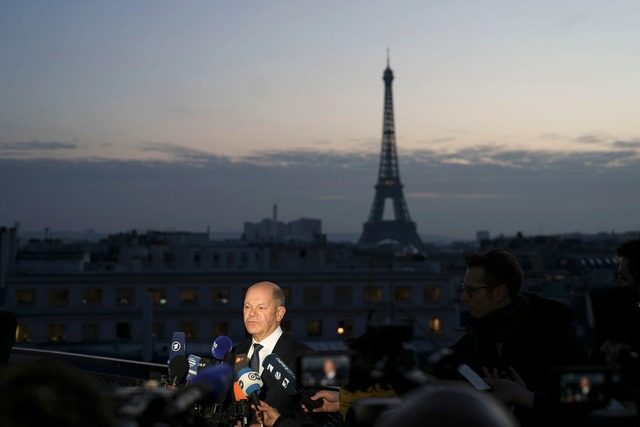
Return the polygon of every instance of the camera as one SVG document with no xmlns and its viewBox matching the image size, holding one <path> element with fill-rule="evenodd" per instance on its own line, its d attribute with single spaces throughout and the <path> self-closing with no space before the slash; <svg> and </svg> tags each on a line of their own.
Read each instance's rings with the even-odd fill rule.
<svg viewBox="0 0 640 427">
<path fill-rule="evenodd" d="M 349 382 L 353 367 L 354 353 L 350 351 L 320 351 L 316 352 L 304 354 L 297 359 L 297 372 L 301 388 L 336 387 L 346 386 Z"/>
<path fill-rule="evenodd" d="M 554 400 L 561 405 L 579 405 L 587 407 L 603 407 L 607 405 L 612 396 L 612 385 L 613 372 L 608 366 L 563 366 L 558 368 L 554 371 L 557 385 L 554 396 Z"/>
</svg>

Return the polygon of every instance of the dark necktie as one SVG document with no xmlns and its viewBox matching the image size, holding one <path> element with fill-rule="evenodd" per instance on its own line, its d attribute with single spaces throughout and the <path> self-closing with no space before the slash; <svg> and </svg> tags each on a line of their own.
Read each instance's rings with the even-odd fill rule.
<svg viewBox="0 0 640 427">
<path fill-rule="evenodd" d="M 259 357 L 259 350 L 264 347 L 260 344 L 256 343 L 252 346 L 254 346 L 254 350 L 252 355 L 250 359 L 250 366 L 252 370 L 259 373 L 260 362 Z"/>
</svg>

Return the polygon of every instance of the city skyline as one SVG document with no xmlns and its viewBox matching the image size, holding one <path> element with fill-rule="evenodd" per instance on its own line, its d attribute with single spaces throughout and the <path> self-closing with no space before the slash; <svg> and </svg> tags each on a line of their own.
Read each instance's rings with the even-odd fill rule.
<svg viewBox="0 0 640 427">
<path fill-rule="evenodd" d="M 307 3 L 284 1 L 248 5 L 221 1 L 176 3 L 166 1 L 92 4 L 68 0 L 49 4 L 31 1 L 0 4 L 0 52 L 5 60 L 0 80 L 0 121 L 0 226 L 19 221 L 23 230 L 94 230 L 104 233 L 134 229 L 240 231 L 244 221 L 255 222 L 271 217 L 271 208 L 276 202 L 283 222 L 305 217 L 322 219 L 324 233 L 359 233 L 368 216 L 378 168 L 383 108 L 383 74 L 388 47 L 394 80 L 394 102 L 399 164 L 406 200 L 419 234 L 472 240 L 477 230 L 488 230 L 491 235 L 618 232 L 636 229 L 640 201 L 635 197 L 640 155 L 640 132 L 635 113 L 640 105 L 635 74 L 639 65 L 640 29 L 636 24 L 640 4 L 630 1 L 539 2 L 520 6 L 504 0 L 481 2 L 389 2 Z"/>
</svg>

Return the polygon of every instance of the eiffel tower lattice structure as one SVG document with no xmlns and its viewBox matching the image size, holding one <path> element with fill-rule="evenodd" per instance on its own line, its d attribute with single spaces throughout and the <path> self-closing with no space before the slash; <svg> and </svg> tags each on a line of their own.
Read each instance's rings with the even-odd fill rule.
<svg viewBox="0 0 640 427">
<path fill-rule="evenodd" d="M 382 143 L 378 179 L 375 189 L 375 194 L 372 207 L 367 221 L 363 226 L 363 232 L 358 242 L 360 246 L 374 247 L 384 245 L 389 245 L 402 251 L 411 250 L 424 251 L 424 246 L 417 232 L 416 224 L 411 219 L 403 193 L 403 186 L 400 179 L 397 154 L 393 107 L 392 90 L 393 73 L 389 65 L 389 58 L 387 54 L 387 67 L 384 72 L 383 79 L 385 86 L 384 109 Z M 395 220 L 384 219 L 385 200 L 392 199 Z"/>
</svg>

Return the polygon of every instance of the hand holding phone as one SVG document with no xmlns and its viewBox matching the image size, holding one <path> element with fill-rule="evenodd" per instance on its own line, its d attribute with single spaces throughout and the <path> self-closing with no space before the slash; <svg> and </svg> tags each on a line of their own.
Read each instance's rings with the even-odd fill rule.
<svg viewBox="0 0 640 427">
<path fill-rule="evenodd" d="M 465 363 L 461 363 L 457 368 L 458 373 L 463 377 L 477 389 L 480 390 L 491 390 L 491 386 L 485 382 L 483 378 L 479 375 Z"/>
</svg>

